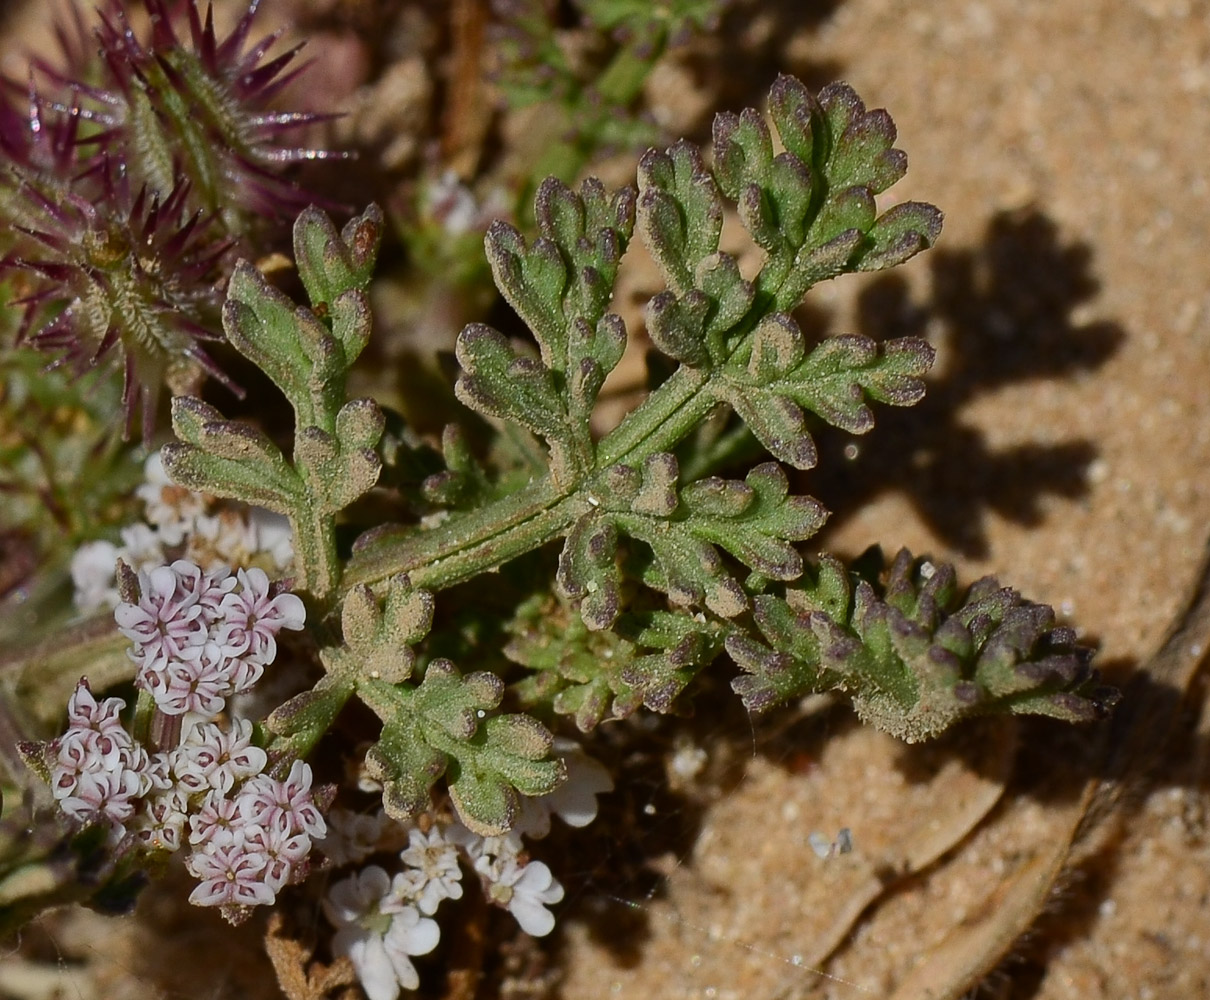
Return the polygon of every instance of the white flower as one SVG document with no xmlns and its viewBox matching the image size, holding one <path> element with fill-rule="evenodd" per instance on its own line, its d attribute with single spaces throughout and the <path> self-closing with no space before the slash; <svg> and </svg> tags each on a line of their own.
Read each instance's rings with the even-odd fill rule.
<svg viewBox="0 0 1210 1000">
<path fill-rule="evenodd" d="M 323 904 L 324 913 L 337 929 L 331 944 L 336 955 L 348 955 L 370 1000 L 396 1000 L 401 988 L 414 989 L 419 986 L 419 977 L 409 957 L 430 953 L 438 944 L 440 932 L 436 921 L 420 915 L 415 907 L 403 904 L 392 894 L 390 876 L 379 866 L 368 866 L 360 872 L 333 885 Z"/>
<path fill-rule="evenodd" d="M 284 572 L 292 565 L 294 556 L 291 525 L 285 516 L 254 506 L 249 513 L 250 528 L 254 533 L 256 550 L 269 556 L 277 570 Z"/>
<path fill-rule="evenodd" d="M 401 895 L 414 901 L 420 912 L 429 915 L 435 913 L 441 901 L 447 898 L 458 899 L 462 897 L 461 874 L 455 845 L 444 838 L 440 829 L 435 825 L 427 835 L 416 828 L 409 829 L 409 846 L 401 852 L 400 858 L 410 869 L 395 876 L 395 888 Z"/>
<path fill-rule="evenodd" d="M 72 556 L 70 569 L 74 590 L 73 598 L 76 607 L 83 612 L 114 606 L 120 601 L 114 581 L 114 574 L 118 553 L 117 547 L 110 542 L 101 540 L 83 543 Z"/>
<path fill-rule="evenodd" d="M 98 702 L 91 692 L 87 678 L 81 678 L 69 699 L 67 710 L 68 714 L 69 730 L 90 730 L 99 733 L 106 733 L 122 729 L 119 713 L 125 708 L 125 702 L 120 698 L 108 698 Z"/>
<path fill-rule="evenodd" d="M 551 813 L 557 815 L 570 826 L 580 828 L 588 825 L 595 819 L 598 812 L 597 795 L 614 790 L 613 781 L 607 769 L 598 761 L 584 753 L 574 741 L 557 739 L 554 746 L 555 753 L 564 761 L 567 772 L 566 779 L 551 793 L 538 797 L 522 797 L 520 814 L 513 830 L 539 840 L 549 834 Z"/>
<path fill-rule="evenodd" d="M 136 495 L 144 501 L 146 521 L 157 527 L 161 541 L 168 545 L 178 545 L 193 528 L 196 518 L 204 513 L 205 502 L 201 495 L 172 483 L 164 469 L 159 451 L 149 455 L 144 467 L 145 482 L 136 489 Z"/>
<path fill-rule="evenodd" d="M 494 860 L 485 856 L 475 862 L 475 869 L 486 881 L 490 900 L 510 911 L 524 932 L 534 936 L 544 936 L 554 928 L 555 916 L 547 910 L 546 906 L 560 901 L 564 895 L 563 887 L 554 878 L 548 866 L 538 860 L 521 865 L 516 858 L 503 857 Z"/>
<path fill-rule="evenodd" d="M 161 540 L 158 534 L 149 526 L 140 523 L 122 529 L 120 534 L 123 545 L 117 554 L 137 571 L 146 571 L 163 564 L 165 560 Z"/>
<path fill-rule="evenodd" d="M 363 861 L 377 850 L 377 846 L 389 821 L 381 809 L 374 813 L 358 813 L 342 808 L 333 808 L 326 817 L 329 832 L 316 846 L 338 867 L 351 863 Z"/>
</svg>

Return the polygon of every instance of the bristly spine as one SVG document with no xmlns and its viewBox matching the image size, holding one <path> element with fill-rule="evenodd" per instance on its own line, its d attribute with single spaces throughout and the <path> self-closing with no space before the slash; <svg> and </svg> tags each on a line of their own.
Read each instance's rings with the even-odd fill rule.
<svg viewBox="0 0 1210 1000">
<path fill-rule="evenodd" d="M 123 372 L 127 436 L 141 407 L 143 437 L 154 432 L 157 401 L 165 384 L 175 392 L 196 390 L 205 373 L 238 391 L 198 341 L 224 339 L 219 313 L 236 246 L 253 259 L 273 250 L 279 222 L 319 199 L 284 174 L 290 165 L 342 154 L 284 143 L 283 136 L 330 117 L 315 111 L 277 111 L 271 103 L 307 66 L 292 65 L 300 45 L 269 58 L 281 31 L 249 41 L 261 0 L 252 0 L 227 36 L 219 37 L 210 5 L 203 16 L 198 0 L 105 0 L 90 27 L 76 9 L 57 26 L 58 61 L 33 57 L 28 83 L 4 82 L 25 106 L 0 99 L 0 217 L 9 232 L 0 237 L 0 268 L 25 275 L 17 280 L 25 313 L 18 340 L 58 354 L 53 364 L 82 374 L 113 357 Z M 147 31 L 135 30 L 139 10 L 147 13 Z"/>
</svg>

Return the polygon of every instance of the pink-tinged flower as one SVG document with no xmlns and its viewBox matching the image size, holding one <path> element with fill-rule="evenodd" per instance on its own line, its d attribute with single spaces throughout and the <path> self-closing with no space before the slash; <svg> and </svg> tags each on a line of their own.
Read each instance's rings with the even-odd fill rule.
<svg viewBox="0 0 1210 1000">
<path fill-rule="evenodd" d="M 123 729 L 118 715 L 125 707 L 124 700 L 114 697 L 98 702 L 92 694 L 86 678 L 82 677 L 69 700 L 67 709 L 69 730 L 90 730 L 100 733 Z"/>
<path fill-rule="evenodd" d="M 91 766 L 76 773 L 56 770 L 52 778 L 52 792 L 62 811 L 73 818 L 83 822 L 106 821 L 121 832 L 124 823 L 133 816 L 139 799 L 149 790 L 150 782 L 145 773 L 147 762 L 145 750 L 140 749 L 130 751 L 125 759 L 110 767 Z"/>
<path fill-rule="evenodd" d="M 173 562 L 170 566 L 177 578 L 178 596 L 181 601 L 190 599 L 202 609 L 201 618 L 209 629 L 223 618 L 221 606 L 224 599 L 234 588 L 237 582 L 227 567 L 221 566 L 205 571 L 189 560 L 180 559 Z"/>
<path fill-rule="evenodd" d="M 265 879 L 266 860 L 263 855 L 248 849 L 246 845 L 232 843 L 204 853 L 195 852 L 187 860 L 186 867 L 200 882 L 188 898 L 191 903 L 201 906 L 236 906 L 269 905 L 275 901 L 276 892 Z"/>
<path fill-rule="evenodd" d="M 186 659 L 170 661 L 164 668 L 141 670 L 136 677 L 136 685 L 149 691 L 155 701 L 157 708 L 166 715 L 198 714 L 208 719 L 216 716 L 224 710 L 226 697 L 232 692 L 230 664 L 215 642 L 207 642 Z"/>
<path fill-rule="evenodd" d="M 312 845 L 310 837 L 303 832 L 283 831 L 277 827 L 264 827 L 253 825 L 245 828 L 245 839 L 250 848 L 264 856 L 266 860 L 266 877 L 276 892 L 291 881 L 299 870 L 305 871 L 304 863 L 309 855 Z"/>
<path fill-rule="evenodd" d="M 122 634 L 134 643 L 134 659 L 144 667 L 156 667 L 183 656 L 190 647 L 202 645 L 207 637 L 207 628 L 196 595 L 179 587 L 178 574 L 170 567 L 163 566 L 139 574 L 140 598 L 137 604 L 122 602 L 115 611 L 115 619 Z"/>
<path fill-rule="evenodd" d="M 283 782 L 262 774 L 253 778 L 240 789 L 237 799 L 241 811 L 247 822 L 268 828 L 274 827 L 283 832 L 294 831 L 303 832 L 315 840 L 322 839 L 326 832 L 326 824 L 314 802 L 311 792 L 312 774 L 310 766 L 297 759 Z"/>
<path fill-rule="evenodd" d="M 490 900 L 510 911 L 524 932 L 534 936 L 544 936 L 554 928 L 555 917 L 545 907 L 558 902 L 564 897 L 563 887 L 554 878 L 548 866 L 538 860 L 522 865 L 514 858 L 503 857 L 494 861 L 484 856 L 475 863 L 475 869 L 486 881 Z"/>
<path fill-rule="evenodd" d="M 182 846 L 184 829 L 187 821 L 188 801 L 185 791 L 177 788 L 168 788 L 161 790 L 155 790 L 144 800 L 142 808 L 130 825 L 131 830 L 142 844 L 149 849 L 176 852 Z"/>
<path fill-rule="evenodd" d="M 276 655 L 276 636 L 282 628 L 300 631 L 305 621 L 305 608 L 300 598 L 286 591 L 270 598 L 268 577 L 262 570 L 254 568 L 249 570 L 239 570 L 237 574 L 241 588 L 239 592 L 227 595 L 222 602 L 224 621 L 233 627 L 228 640 L 235 645 L 245 644 L 243 658 L 265 664 L 272 663 Z"/>
<path fill-rule="evenodd" d="M 212 852 L 220 848 L 245 845 L 247 840 L 247 823 L 239 811 L 235 801 L 213 792 L 206 797 L 200 810 L 189 816 L 189 843 L 197 850 Z"/>
<path fill-rule="evenodd" d="M 419 914 L 414 906 L 402 904 L 392 892 L 390 876 L 379 866 L 369 866 L 360 872 L 335 884 L 323 902 L 323 908 L 329 920 L 337 929 L 331 945 L 335 954 L 349 956 L 369 1000 L 396 1000 L 401 989 L 416 989 L 419 985 L 419 977 L 410 957 L 430 953 L 439 941 L 440 931 L 436 922 Z"/>
<path fill-rule="evenodd" d="M 181 744 L 173 753 L 173 770 L 181 787 L 192 793 L 213 789 L 226 796 L 238 782 L 261 773 L 267 764 L 267 753 L 252 744 L 253 726 L 249 720 L 234 720 L 229 731 L 225 731 L 216 724 L 208 722 L 199 723 L 192 727 Z"/>
</svg>

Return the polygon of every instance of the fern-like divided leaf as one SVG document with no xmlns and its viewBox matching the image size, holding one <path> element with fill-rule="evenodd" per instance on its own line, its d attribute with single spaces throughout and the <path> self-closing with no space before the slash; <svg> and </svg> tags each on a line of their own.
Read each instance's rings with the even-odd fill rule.
<svg viewBox="0 0 1210 1000">
<path fill-rule="evenodd" d="M 661 452 L 648 458 L 640 471 L 622 464 L 605 470 L 600 477 L 602 489 L 589 500 L 595 506 L 572 527 L 561 555 L 557 582 L 563 596 L 581 600 L 581 615 L 590 629 L 610 628 L 619 611 L 622 573 L 616 556 L 621 535 L 643 542 L 655 557 L 642 582 L 665 592 L 676 605 L 703 605 L 722 617 L 735 617 L 749 606 L 742 584 L 731 574 L 716 548 L 722 548 L 760 575 L 775 580 L 794 580 L 802 571 L 802 559 L 790 543 L 807 539 L 819 529 L 827 516 L 821 504 L 806 496 L 788 497 L 788 480 L 778 465 L 766 462 L 751 471 L 744 482 L 710 478 L 679 488 L 676 458 Z"/>
<path fill-rule="evenodd" d="M 908 201 L 878 216 L 874 198 L 901 177 L 907 165 L 903 152 L 894 148 L 895 127 L 885 111 L 868 111 L 853 91 L 841 83 L 825 89 L 816 101 L 797 80 L 782 76 L 770 92 L 770 113 L 786 151 L 775 155 L 773 138 L 763 115 L 752 109 L 715 118 L 713 173 L 696 148 L 682 141 L 664 152 L 648 151 L 639 164 L 636 228 L 658 264 L 669 288 L 650 300 L 646 312 L 648 331 L 657 348 L 689 368 L 705 372 L 705 393 L 734 409 L 774 457 L 802 470 L 814 466 L 817 456 L 804 416 L 806 411 L 853 433 L 865 433 L 874 423 L 866 400 L 909 406 L 923 396 L 922 377 L 933 364 L 934 350 L 919 338 L 902 338 L 880 346 L 862 337 L 835 337 L 811 348 L 789 314 L 812 284 L 842 273 L 891 266 L 932 245 L 940 231 L 941 215 L 933 206 Z M 725 202 L 733 202 L 743 223 L 767 257 L 754 281 L 744 279 L 733 256 L 718 250 Z"/>
<path fill-rule="evenodd" d="M 610 196 L 596 179 L 586 180 L 578 194 L 552 178 L 540 186 L 535 205 L 540 236 L 530 244 L 509 223 L 495 222 L 486 234 L 485 247 L 498 288 L 535 335 L 541 359 L 520 352 L 499 333 L 481 324 L 472 324 L 459 336 L 456 353 L 464 371 L 456 387 L 459 398 L 467 405 L 485 414 L 511 419 L 546 439 L 550 445 L 556 478 L 564 481 L 593 468 L 593 447 L 587 424 L 605 377 L 619 362 L 627 340 L 621 317 L 606 312 L 621 258 L 634 226 L 634 193 L 628 187 Z"/>
<path fill-rule="evenodd" d="M 735 633 L 726 640 L 727 651 L 746 674 L 732 683 L 750 710 L 758 711 L 804 693 L 835 688 L 848 691 L 861 718 L 910 743 L 935 736 L 965 716 L 990 713 L 1041 714 L 1069 721 L 1086 721 L 1103 716 L 1119 697 L 1117 691 L 1100 685 L 1089 663 L 1093 651 L 1076 643 L 1074 630 L 1056 626 L 1053 609 L 1026 601 L 988 576 L 961 593 L 952 567 L 914 558 L 904 549 L 880 579 L 865 579 L 828 556 L 783 598 L 769 595 L 755 597 L 754 616 L 761 638 Z"/>
<path fill-rule="evenodd" d="M 541 596 L 523 604 L 510 627 L 513 637 L 504 650 L 508 658 L 533 672 L 512 688 L 524 706 L 551 705 L 556 713 L 573 716 L 578 728 L 585 733 L 606 719 L 626 718 L 641 705 L 663 714 L 673 710 L 676 699 L 698 673 L 719 655 L 728 630 L 725 625 L 688 614 L 654 611 L 628 613 L 619 618 L 611 631 L 590 630 L 569 606 Z"/>
<path fill-rule="evenodd" d="M 763 318 L 754 331 L 751 355 L 746 366 L 726 365 L 710 383 L 711 391 L 736 411 L 756 437 L 776 458 L 802 470 L 814 467 L 818 454 L 803 411 L 811 412 L 835 426 L 858 435 L 872 429 L 874 420 L 866 398 L 904 407 L 922 399 L 925 388 L 921 377 L 930 369 L 936 352 L 920 338 L 900 338 L 879 346 L 869 338 L 852 335 L 830 337 L 808 352 L 802 331 L 788 314 L 775 313 Z"/>
<path fill-rule="evenodd" d="M 241 262 L 231 279 L 222 315 L 229 342 L 275 381 L 295 411 L 294 449 L 291 460 L 262 432 L 246 424 L 226 420 L 212 407 L 192 397 L 179 397 L 173 401 L 173 428 L 180 441 L 163 448 L 164 466 L 175 481 L 192 489 L 259 504 L 289 516 L 301 565 L 300 587 L 322 601 L 332 594 L 340 574 L 334 539 L 334 516 L 375 485 L 382 463 L 374 448 L 385 429 L 383 413 L 371 399 L 346 400 L 347 372 L 368 341 L 372 322 L 366 290 L 382 234 L 383 216 L 375 205 L 339 232 L 324 214 L 312 208 L 302 213 L 294 228 L 295 255 L 312 308 L 298 307 L 248 262 Z"/>
<path fill-rule="evenodd" d="M 782 75 L 770 91 L 769 111 L 785 151 L 774 156 L 771 135 L 762 116 L 753 110 L 716 116 L 714 127 L 715 174 L 724 193 L 737 204 L 742 223 L 771 258 L 758 283 L 759 291 L 775 296 L 781 309 L 792 308 L 810 285 L 848 270 L 875 270 L 899 264 L 933 243 L 940 231 L 941 215 L 933 206 L 907 201 L 878 216 L 874 198 L 904 176 L 907 156 L 893 146 L 896 136 L 895 124 L 885 110 L 868 111 L 854 90 L 841 82 L 824 88 L 816 100 L 798 80 Z"/>
<path fill-rule="evenodd" d="M 384 721 L 381 737 L 366 755 L 367 774 L 383 783 L 383 806 L 392 817 L 405 822 L 430 805 L 430 787 L 445 774 L 452 799 L 464 824 L 483 835 L 503 834 L 515 824 L 519 807 L 518 794 L 539 795 L 551 792 L 565 776 L 562 762 L 549 759 L 553 737 L 538 721 L 521 714 L 486 715 L 500 704 L 505 685 L 495 674 L 481 672 L 462 676 L 449 660 L 436 659 L 429 664 L 419 685 L 364 681 L 359 684 L 359 694 Z"/>
</svg>

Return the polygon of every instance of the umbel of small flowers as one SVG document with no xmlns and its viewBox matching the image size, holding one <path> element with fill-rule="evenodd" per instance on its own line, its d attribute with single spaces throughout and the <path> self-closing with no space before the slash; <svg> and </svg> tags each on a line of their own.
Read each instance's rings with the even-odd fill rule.
<svg viewBox="0 0 1210 1000">
<path fill-rule="evenodd" d="M 70 562 L 75 604 L 82 613 L 115 606 L 120 602 L 115 576 L 119 559 L 136 570 L 149 570 L 183 557 L 204 570 L 258 566 L 280 575 L 287 572 L 293 561 L 292 537 L 287 519 L 275 513 L 192 491 L 171 482 L 164 469 L 158 450 L 148 457 L 144 466 L 145 481 L 134 491 L 144 505 L 144 520 L 121 529 L 119 545 L 107 540 L 92 540 L 81 545 Z"/>
<path fill-rule="evenodd" d="M 606 769 L 569 741 L 557 740 L 555 748 L 567 764 L 567 780 L 552 794 L 526 800 L 518 825 L 505 836 L 482 837 L 450 818 L 427 816 L 406 831 L 408 844 L 397 853 L 401 868 L 393 874 L 379 864 L 370 864 L 333 884 L 322 905 L 336 931 L 331 945 L 335 954 L 349 956 L 369 1000 L 396 1000 L 401 990 L 418 988 L 420 978 L 411 958 L 431 953 L 440 940 L 440 925 L 433 918 L 444 899 L 461 899 L 463 864 L 478 874 L 486 900 L 510 912 L 524 932 L 537 936 L 547 935 L 556 923 L 548 907 L 562 900 L 565 891 L 545 862 L 529 859 L 521 837 L 542 838 L 549 832 L 552 812 L 574 828 L 588 825 L 597 815 L 596 796 L 614 787 Z M 358 863 L 385 850 L 381 845 L 399 833 L 399 827 L 381 811 L 371 816 L 334 808 L 328 835 L 318 847 L 337 867 Z"/>
<path fill-rule="evenodd" d="M 201 906 L 219 906 L 233 923 L 246 917 L 252 905 L 270 905 L 283 887 L 307 877 L 312 843 L 326 834 L 326 825 L 312 790 L 312 773 L 307 763 L 296 759 L 280 779 L 267 772 L 268 754 L 253 743 L 253 724 L 244 718 L 221 721 L 228 697 L 250 689 L 276 657 L 276 638 L 281 629 L 301 629 L 305 617 L 302 603 L 293 593 L 273 593 L 262 570 L 203 570 L 188 561 L 180 560 L 139 574 L 138 600 L 120 604 L 115 613 L 121 632 L 132 641 L 131 656 L 137 665 L 135 684 L 154 701 L 159 732 L 180 732 L 172 747 L 149 752 L 122 726 L 123 699 L 96 699 L 83 678 L 68 702 L 68 731 L 45 747 L 53 793 L 63 813 L 81 823 L 106 825 L 116 851 L 175 852 L 188 845 L 187 869 L 200 881 L 189 900 Z"/>
</svg>

